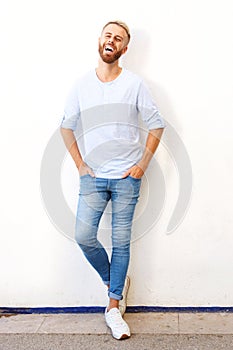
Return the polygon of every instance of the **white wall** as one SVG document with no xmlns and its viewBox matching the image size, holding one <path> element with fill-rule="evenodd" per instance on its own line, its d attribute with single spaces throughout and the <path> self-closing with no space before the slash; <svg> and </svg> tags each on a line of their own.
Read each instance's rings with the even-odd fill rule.
<svg viewBox="0 0 233 350">
<path fill-rule="evenodd" d="M 191 202 L 183 220 L 171 234 L 167 234 L 167 226 L 180 191 L 177 166 L 165 144 L 161 144 L 156 157 L 163 174 L 166 186 L 166 200 L 161 215 L 148 232 L 133 242 L 129 273 L 132 281 L 129 296 L 129 305 L 184 306 L 228 306 L 233 304 L 233 282 L 231 275 L 233 260 L 232 165 L 233 65 L 233 47 L 232 43 L 233 21 L 233 6 L 231 0 L 161 0 L 137 2 L 119 0 L 113 3 L 106 0 L 78 2 L 74 0 L 62 1 L 35 1 L 23 0 L 19 2 L 11 0 L 1 6 L 0 30 L 1 42 L 1 139 L 1 203 L 0 306 L 14 307 L 61 306 L 104 306 L 107 300 L 105 288 L 97 275 L 89 266 L 73 239 L 62 234 L 52 223 L 45 210 L 40 190 L 40 165 L 46 146 L 59 124 L 66 96 L 75 78 L 97 64 L 97 39 L 102 25 L 110 19 L 120 18 L 127 22 L 132 30 L 133 38 L 123 64 L 128 68 L 141 75 L 148 83 L 165 118 L 178 134 L 185 145 L 192 165 L 193 183 Z M 74 211 L 77 201 L 78 178 L 71 160 L 67 158 L 64 163 L 61 179 L 64 195 L 70 208 Z M 138 218 L 147 210 L 148 197 L 154 182 L 153 165 L 144 179 L 140 202 L 136 214 Z M 147 223 L 138 221 L 139 228 Z"/>
</svg>

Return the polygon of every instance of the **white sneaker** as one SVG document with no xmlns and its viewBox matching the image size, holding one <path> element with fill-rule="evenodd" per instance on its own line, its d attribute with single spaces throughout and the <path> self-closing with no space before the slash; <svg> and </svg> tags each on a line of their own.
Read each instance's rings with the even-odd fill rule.
<svg viewBox="0 0 233 350">
<path fill-rule="evenodd" d="M 123 295 L 123 299 L 119 301 L 119 309 L 122 316 L 124 315 L 127 305 L 127 297 L 128 291 L 130 284 L 130 280 L 129 276 L 126 276 L 125 282 L 122 294 Z"/>
<path fill-rule="evenodd" d="M 105 314 L 105 318 L 107 326 L 111 329 L 112 335 L 114 338 L 119 340 L 121 339 L 125 339 L 130 337 L 130 330 L 126 322 L 124 321 L 118 308 L 113 308 L 108 311 L 107 312 L 107 308 L 106 307 Z"/>
</svg>

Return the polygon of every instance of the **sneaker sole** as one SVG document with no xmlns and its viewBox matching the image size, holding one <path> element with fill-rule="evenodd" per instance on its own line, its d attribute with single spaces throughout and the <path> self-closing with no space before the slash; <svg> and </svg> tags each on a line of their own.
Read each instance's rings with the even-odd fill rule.
<svg viewBox="0 0 233 350">
<path fill-rule="evenodd" d="M 119 340 L 122 340 L 130 338 L 130 336 L 126 334 L 123 334 Z"/>
<path fill-rule="evenodd" d="M 120 340 L 122 340 L 130 338 L 131 335 L 125 334 L 121 335 L 121 337 L 119 338 L 115 337 L 112 332 L 111 328 L 107 323 L 107 327 L 110 329 L 112 337 L 115 339 Z"/>
</svg>

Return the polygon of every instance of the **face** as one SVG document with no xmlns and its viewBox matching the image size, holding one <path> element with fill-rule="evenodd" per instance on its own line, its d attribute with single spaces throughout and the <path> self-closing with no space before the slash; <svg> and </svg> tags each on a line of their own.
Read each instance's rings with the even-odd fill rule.
<svg viewBox="0 0 233 350">
<path fill-rule="evenodd" d="M 126 31 L 121 27 L 115 24 L 110 24 L 106 27 L 105 27 L 99 39 L 99 52 L 100 56 L 105 63 L 109 63 L 109 64 L 113 63 L 119 59 L 127 50 L 128 37 Z"/>
</svg>

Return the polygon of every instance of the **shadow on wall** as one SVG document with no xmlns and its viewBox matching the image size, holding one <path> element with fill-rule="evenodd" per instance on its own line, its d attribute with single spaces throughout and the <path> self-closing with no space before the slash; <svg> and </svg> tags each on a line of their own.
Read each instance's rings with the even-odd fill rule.
<svg viewBox="0 0 233 350">
<path fill-rule="evenodd" d="M 164 117 L 168 117 L 170 121 L 173 125 L 177 125 L 178 121 L 175 115 L 174 109 L 172 108 L 171 101 L 165 91 L 162 87 L 155 84 L 155 80 L 153 79 L 148 80 L 145 75 L 145 68 L 147 65 L 147 60 L 150 54 L 150 50 L 152 43 L 151 39 L 149 35 L 145 30 L 141 30 L 137 29 L 132 31 L 132 39 L 129 45 L 129 48 L 126 54 L 122 58 L 122 63 L 124 67 L 139 75 L 143 79 L 150 90 L 152 94 L 159 106 L 159 109 Z M 181 126 L 178 124 L 179 130 L 181 130 Z"/>
<path fill-rule="evenodd" d="M 122 59 L 123 66 L 142 77 L 152 94 L 158 106 L 158 107 L 166 122 L 166 128 L 162 138 L 161 144 L 167 149 L 167 157 L 170 156 L 175 166 L 179 180 L 179 191 L 177 201 L 173 212 L 168 224 L 167 231 L 168 234 L 174 232 L 183 220 L 185 216 L 190 203 L 192 191 L 192 168 L 190 159 L 185 146 L 181 138 L 182 135 L 178 134 L 173 125 L 177 125 L 180 131 L 182 128 L 177 120 L 171 101 L 163 88 L 159 86 L 152 80 L 145 79 L 145 68 L 147 64 L 146 60 L 149 56 L 152 42 L 148 33 L 144 30 L 136 30 L 132 31 L 132 40 L 130 43 L 128 52 Z M 166 173 L 166 179 L 170 177 L 171 173 Z M 151 181 L 150 188 L 152 185 L 152 181 Z"/>
<path fill-rule="evenodd" d="M 123 58 L 122 56 L 122 61 L 125 68 L 131 70 L 142 77 L 143 77 L 145 71 L 144 68 L 146 66 L 146 62 L 151 44 L 151 40 L 150 37 L 146 31 L 142 30 L 132 30 L 132 38 L 130 42 L 128 51 L 127 52 Z"/>
</svg>

